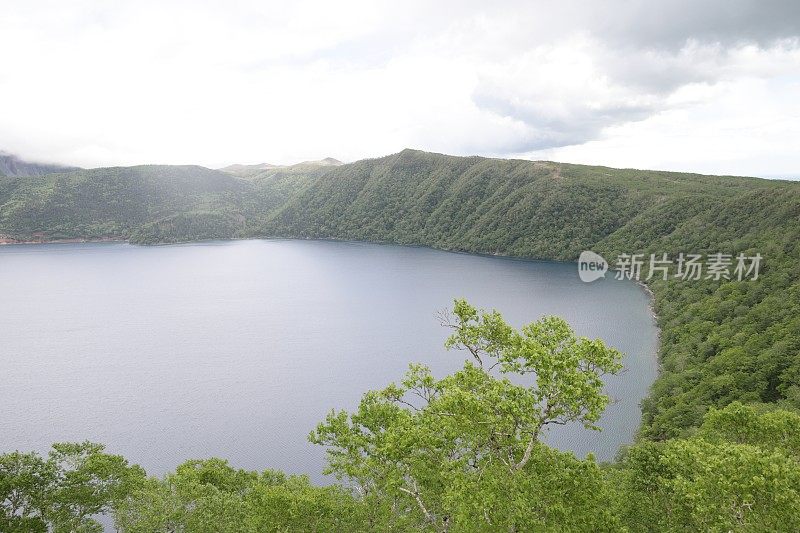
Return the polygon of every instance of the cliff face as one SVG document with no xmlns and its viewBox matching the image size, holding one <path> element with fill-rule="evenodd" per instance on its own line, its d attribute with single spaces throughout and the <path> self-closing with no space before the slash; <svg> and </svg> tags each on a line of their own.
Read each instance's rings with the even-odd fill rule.
<svg viewBox="0 0 800 533">
<path fill-rule="evenodd" d="M 0 175 L 12 177 L 25 176 L 36 176 L 59 172 L 66 172 L 79 169 L 76 167 L 71 167 L 51 164 L 47 164 L 25 161 L 14 155 L 0 151 Z"/>
</svg>

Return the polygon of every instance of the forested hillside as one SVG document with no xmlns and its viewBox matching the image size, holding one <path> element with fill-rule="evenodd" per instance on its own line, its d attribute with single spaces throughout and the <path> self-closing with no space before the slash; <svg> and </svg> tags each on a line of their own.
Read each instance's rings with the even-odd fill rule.
<svg viewBox="0 0 800 533">
<path fill-rule="evenodd" d="M 409 150 L 379 159 L 361 161 L 316 175 L 312 184 L 268 218 L 255 233 L 387 241 L 406 244 L 423 244 L 442 248 L 548 259 L 575 260 L 582 250 L 597 246 L 632 222 L 636 226 L 637 241 L 628 247 L 643 245 L 639 232 L 645 224 L 654 237 L 661 226 L 689 219 L 693 212 L 714 208 L 710 203 L 751 191 L 800 190 L 795 185 L 755 179 L 706 176 L 675 173 L 615 169 L 543 162 L 454 157 Z M 674 212 L 668 220 L 660 220 Z"/>
<path fill-rule="evenodd" d="M 182 228 L 186 236 L 223 237 L 234 234 L 248 188 L 244 182 L 225 173 L 195 166 L 149 166 L 102 168 L 28 177 L 0 178 L 0 233 L 22 240 L 46 240 L 80 238 L 133 238 L 137 231 L 144 230 L 157 222 L 165 227 L 180 226 L 182 221 L 189 221 L 191 228 Z"/>
<path fill-rule="evenodd" d="M 23 240 L 122 238 L 140 244 L 214 238 L 281 237 L 346 239 L 423 245 L 452 250 L 574 262 L 582 250 L 596 251 L 612 261 L 621 254 L 715 254 L 763 256 L 758 279 L 650 279 L 661 333 L 661 373 L 643 407 L 644 418 L 639 443 L 606 471 L 545 448 L 533 448 L 542 468 L 522 485 L 507 488 L 505 474 L 492 470 L 489 480 L 514 493 L 523 502 L 553 498 L 554 504 L 539 514 L 526 504 L 492 518 L 506 530 L 539 519 L 544 531 L 567 519 L 576 530 L 671 530 L 676 523 L 685 530 L 774 530 L 790 523 L 800 527 L 800 470 L 796 412 L 800 404 L 800 183 L 475 157 L 457 157 L 407 150 L 390 156 L 331 167 L 255 169 L 244 177 L 197 167 L 154 166 L 85 170 L 37 177 L 0 178 L 0 238 Z M 197 469 L 214 468 L 225 480 L 224 497 L 252 507 L 248 491 L 281 499 L 296 491 L 307 505 L 316 497 L 326 510 L 319 523 L 347 516 L 365 529 L 404 530 L 406 522 L 444 531 L 458 515 L 466 525 L 485 518 L 474 514 L 481 504 L 462 500 L 474 479 L 441 480 L 426 470 L 438 513 L 413 509 L 420 494 L 395 492 L 405 479 L 387 469 L 378 480 L 366 475 L 419 451 L 400 449 L 383 464 L 340 463 L 363 454 L 346 447 L 365 442 L 356 425 L 393 412 L 389 425 L 412 419 L 382 403 L 396 398 L 396 389 L 365 395 L 364 411 L 353 418 L 330 418 L 313 438 L 342 452 L 333 456 L 333 468 L 346 477 L 360 475 L 392 496 L 363 509 L 339 492 L 319 492 L 299 482 L 262 480 L 252 473 L 234 472 L 224 465 L 194 465 L 147 489 L 146 498 L 154 498 Z M 520 340 L 497 339 L 496 319 L 483 317 L 488 328 L 475 333 L 500 353 L 518 353 Z M 565 471 L 606 493 L 606 500 L 582 496 Z M 391 445 L 439 438 L 415 426 Z M 142 500 L 124 501 L 123 519 L 140 516 Z M 562 496 L 535 492 L 543 483 L 564 488 Z M 589 509 L 572 515 L 558 506 L 569 500 L 570 509 Z M 462 383 L 473 395 L 479 385 Z M 388 453 L 384 442 L 372 450 Z M 464 379 L 479 379 L 465 370 Z M 384 512 L 378 519 L 369 510 Z M 449 381 L 436 387 L 457 386 Z"/>
</svg>

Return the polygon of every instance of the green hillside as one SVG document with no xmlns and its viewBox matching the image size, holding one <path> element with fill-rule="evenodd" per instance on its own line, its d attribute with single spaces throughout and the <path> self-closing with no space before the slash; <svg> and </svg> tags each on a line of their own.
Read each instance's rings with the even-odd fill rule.
<svg viewBox="0 0 800 533">
<path fill-rule="evenodd" d="M 211 219 L 218 225 L 228 224 L 231 232 L 236 230 L 233 223 L 241 213 L 241 206 L 248 190 L 247 184 L 228 174 L 196 166 L 149 166 L 102 168 L 32 177 L 4 178 L 0 183 L 0 232 L 23 241 L 36 237 L 46 240 L 72 238 L 134 238 L 136 233 L 157 222 L 166 227 L 180 224 L 176 220 L 191 221 L 196 228 L 184 235 L 196 238 L 218 236 L 215 229 L 206 236 L 203 221 Z"/>
<path fill-rule="evenodd" d="M 531 161 L 454 157 L 409 150 L 379 159 L 362 161 L 320 173 L 309 187 L 268 218 L 255 234 L 339 238 L 428 245 L 441 248 L 547 259 L 574 260 L 582 250 L 600 246 L 617 232 L 630 232 L 629 224 L 639 225 L 664 224 L 656 219 L 673 211 L 687 221 L 691 214 L 743 193 L 759 191 L 800 190 L 795 185 L 755 179 L 630 170 Z M 638 247 L 642 242 L 626 243 Z"/>
</svg>

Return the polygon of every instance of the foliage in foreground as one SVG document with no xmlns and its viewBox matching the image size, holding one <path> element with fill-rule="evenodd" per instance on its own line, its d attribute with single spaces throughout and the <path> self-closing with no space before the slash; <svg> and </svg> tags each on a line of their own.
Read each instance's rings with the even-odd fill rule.
<svg viewBox="0 0 800 533">
<path fill-rule="evenodd" d="M 464 301 L 456 301 L 453 318 L 444 319 L 453 332 L 446 346 L 464 349 L 472 356 L 460 371 L 437 380 L 426 366 L 413 364 L 401 384 L 393 384 L 383 390 L 367 393 L 355 413 L 332 412 L 311 436 L 312 442 L 328 446 L 329 471 L 356 484 L 360 491 L 390 502 L 397 513 L 418 529 L 427 528 L 437 531 L 518 530 L 525 527 L 562 525 L 596 529 L 600 516 L 587 510 L 599 508 L 601 490 L 586 491 L 586 487 L 600 488 L 600 473 L 593 461 L 582 462 L 547 447 L 540 441 L 548 425 L 578 422 L 593 428 L 609 400 L 602 392 L 601 375 L 619 371 L 621 355 L 598 340 L 578 339 L 565 321 L 550 316 L 515 332 L 497 312 L 481 313 Z M 533 385 L 520 384 L 525 376 L 536 377 Z"/>
<path fill-rule="evenodd" d="M 631 448 L 621 463 L 609 471 L 609 485 L 615 488 L 620 516 L 632 531 L 800 531 L 800 414 L 779 409 L 760 413 L 758 408 L 736 402 L 723 409 L 710 411 L 696 435 L 687 439 L 673 439 L 662 443 L 644 441 Z"/>
<path fill-rule="evenodd" d="M 106 454 L 102 445 L 85 442 L 79 444 L 55 443 L 46 458 L 36 453 L 24 453 L 16 452 L 0 455 L 0 531 L 12 533 L 53 531 L 57 533 L 102 531 L 101 525 L 92 517 L 113 510 L 127 495 L 145 480 L 145 472 L 137 466 L 129 466 L 126 460 L 120 456 Z"/>
<path fill-rule="evenodd" d="M 289 476 L 277 471 L 252 472 L 234 469 L 223 459 L 190 460 L 162 479 L 148 478 L 141 469 L 93 444 L 55 444 L 48 457 L 16 452 L 0 456 L 0 532 L 71 531 L 101 531 L 96 514 L 110 514 L 120 532 L 353 532 L 386 531 L 478 532 L 509 531 L 800 531 L 800 414 L 765 404 L 749 406 L 736 401 L 721 409 L 711 409 L 694 435 L 662 442 L 642 441 L 625 450 L 617 464 L 598 465 L 592 456 L 583 459 L 550 448 L 540 440 L 549 425 L 575 422 L 592 428 L 607 404 L 600 376 L 620 370 L 620 353 L 599 341 L 580 338 L 559 318 L 547 317 L 515 331 L 497 312 L 482 312 L 460 300 L 442 322 L 453 330 L 446 346 L 465 350 L 470 357 L 461 370 L 439 379 L 422 365 L 412 365 L 402 382 L 365 394 L 355 413 L 333 411 L 310 435 L 311 440 L 328 448 L 329 471 L 346 484 L 323 487 L 312 485 L 305 476 Z"/>
<path fill-rule="evenodd" d="M 175 531 L 219 533 L 279 531 L 306 531 L 310 532 L 347 531 L 366 531 L 366 507 L 348 491 L 340 487 L 319 487 L 311 485 L 306 476 L 287 476 L 281 472 L 269 470 L 259 473 L 234 469 L 221 459 L 189 460 L 163 479 L 148 479 L 130 491 L 127 497 L 115 506 L 116 525 L 119 530 L 130 533 L 142 533 Z"/>
<path fill-rule="evenodd" d="M 459 372 L 437 380 L 426 367 L 414 364 L 402 383 L 365 394 L 357 413 L 334 412 L 311 434 L 311 440 L 329 447 L 330 471 L 347 480 L 353 491 L 340 487 L 312 487 L 307 480 L 270 471 L 258 473 L 235 470 L 221 460 L 189 461 L 162 480 L 139 478 L 136 483 L 111 484 L 107 505 L 99 510 L 113 510 L 117 527 L 126 532 L 165 531 L 416 531 L 464 531 L 563 527 L 588 530 L 605 529 L 613 517 L 603 510 L 603 478 L 597 463 L 547 448 L 540 440 L 549 425 L 578 422 L 593 428 L 608 402 L 600 376 L 620 370 L 621 354 L 600 341 L 577 338 L 564 320 L 550 316 L 515 332 L 497 312 L 485 313 L 460 300 L 445 324 L 454 330 L 446 345 L 467 350 L 472 357 Z M 535 377 L 535 384 L 522 385 L 508 378 Z M 7 508 L 8 520 L 16 519 L 17 508 Z"/>
</svg>

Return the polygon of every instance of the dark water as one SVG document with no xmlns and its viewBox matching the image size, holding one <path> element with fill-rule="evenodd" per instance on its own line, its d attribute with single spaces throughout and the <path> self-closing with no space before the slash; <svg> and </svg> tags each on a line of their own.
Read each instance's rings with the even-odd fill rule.
<svg viewBox="0 0 800 533">
<path fill-rule="evenodd" d="M 463 353 L 443 350 L 446 333 L 434 315 L 462 295 L 477 306 L 498 308 L 515 327 L 548 314 L 562 315 L 583 335 L 601 338 L 625 352 L 626 373 L 608 380 L 608 389 L 619 401 L 607 410 L 601 434 L 577 427 L 559 427 L 548 436 L 550 444 L 584 455 L 591 450 L 601 459 L 611 459 L 620 444 L 630 441 L 640 421 L 639 403 L 655 376 L 657 335 L 646 294 L 633 283 L 603 280 L 588 284 L 580 282 L 575 265 L 511 260 L 380 245 L 311 241 L 242 241 L 151 247 L 110 244 L 14 245 L 0 248 L 0 450 L 46 450 L 52 441 L 99 441 L 155 474 L 164 473 L 188 458 L 225 457 L 235 466 L 251 469 L 276 468 L 321 479 L 324 451 L 307 443 L 306 436 L 331 408 L 353 408 L 363 392 L 399 379 L 410 361 L 425 362 L 440 376 L 462 364 Z"/>
</svg>

